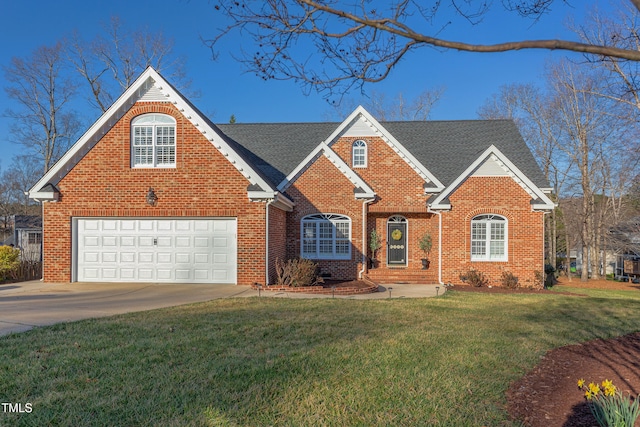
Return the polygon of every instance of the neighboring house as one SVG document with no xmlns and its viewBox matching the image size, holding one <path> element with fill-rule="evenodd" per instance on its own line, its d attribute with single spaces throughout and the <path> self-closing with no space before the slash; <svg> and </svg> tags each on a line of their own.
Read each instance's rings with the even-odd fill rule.
<svg viewBox="0 0 640 427">
<path fill-rule="evenodd" d="M 32 261 L 41 261 L 42 257 L 42 218 L 39 216 L 23 215 L 14 215 L 9 218 L 9 226 L 13 231 L 12 235 L 2 243 L 5 245 L 11 245 L 21 250 L 21 256 L 23 260 Z"/>
<path fill-rule="evenodd" d="M 504 270 L 515 274 L 523 285 L 532 285 L 543 268 L 544 214 L 555 206 L 546 194 L 549 186 L 512 121 L 379 122 L 360 106 L 341 123 L 213 124 L 151 67 L 144 73 L 30 191 L 30 197 L 44 202 L 44 280 L 48 282 L 93 281 L 191 282 L 253 284 L 274 283 L 276 260 L 299 256 L 318 260 L 322 273 L 336 279 L 355 279 L 366 275 L 377 281 L 460 283 L 459 275 L 471 269 L 480 270 L 496 283 Z M 377 253 L 379 268 L 367 270 L 368 237 L 374 228 L 383 236 L 383 246 Z M 423 271 L 417 240 L 427 231 L 433 238 L 429 269 Z"/>
</svg>

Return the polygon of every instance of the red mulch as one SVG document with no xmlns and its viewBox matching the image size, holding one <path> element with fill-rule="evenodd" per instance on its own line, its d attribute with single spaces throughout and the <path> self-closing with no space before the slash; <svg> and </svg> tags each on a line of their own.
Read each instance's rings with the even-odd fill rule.
<svg viewBox="0 0 640 427">
<path fill-rule="evenodd" d="M 581 392 L 577 389 L 577 381 L 583 377 L 586 381 L 600 382 L 605 379 L 611 380 L 624 393 L 629 392 L 636 397 L 640 392 L 640 332 L 610 340 L 598 340 L 551 350 L 533 370 L 511 386 L 507 393 L 508 411 L 515 419 L 522 420 L 526 426 L 537 427 L 589 427 L 598 425 L 590 411 Z M 570 282 L 564 278 L 553 292 L 567 286 L 575 287 L 634 290 L 640 290 L 640 285 L 636 284 L 594 280 L 584 283 L 575 278 Z M 537 293 L 552 292 L 547 290 L 508 290 L 501 288 L 472 288 L 468 286 L 455 286 L 454 290 L 476 292 L 520 292 Z M 640 427 L 640 419 L 634 426 Z"/>
</svg>

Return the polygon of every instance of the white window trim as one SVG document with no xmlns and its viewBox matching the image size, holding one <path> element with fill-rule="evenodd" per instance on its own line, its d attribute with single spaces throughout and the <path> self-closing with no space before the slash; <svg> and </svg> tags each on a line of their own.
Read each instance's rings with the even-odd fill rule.
<svg viewBox="0 0 640 427">
<path fill-rule="evenodd" d="M 131 167 L 144 169 L 157 168 L 175 168 L 177 156 L 177 139 L 176 122 L 175 118 L 169 115 L 158 113 L 151 113 L 138 116 L 131 121 L 130 132 L 130 147 Z M 136 164 L 134 138 L 135 129 L 137 126 L 144 127 L 153 127 L 152 135 L 153 141 L 151 146 L 152 150 L 152 164 Z M 174 131 L 173 135 L 174 139 L 174 158 L 172 163 L 157 164 L 157 159 L 158 149 L 156 127 L 173 126 Z"/>
<path fill-rule="evenodd" d="M 473 217 L 470 224 L 471 226 L 470 245 L 470 257 L 471 261 L 488 262 L 501 262 L 508 261 L 508 243 L 509 239 L 508 226 L 508 221 L 506 217 L 495 214 L 482 214 Z M 504 225 L 504 241 L 504 250 L 502 255 L 492 257 L 491 252 L 491 224 L 494 223 Z M 481 255 L 473 254 L 473 228 L 474 224 L 483 224 L 485 227 L 485 253 Z"/>
<path fill-rule="evenodd" d="M 325 260 L 347 260 L 351 259 L 351 246 L 352 222 L 350 218 L 344 215 L 334 214 L 314 214 L 303 217 L 300 224 L 300 253 L 302 258 Z M 326 224 L 328 223 L 332 224 L 332 234 L 331 239 L 332 253 L 320 253 L 320 224 Z M 305 239 L 304 232 L 305 224 L 313 224 L 315 228 L 315 235 L 313 239 L 315 242 L 315 252 L 305 252 Z M 348 224 L 348 237 L 338 239 L 336 236 L 336 223 Z M 347 242 L 348 246 L 348 253 L 336 253 L 336 245 L 337 241 Z"/>
<path fill-rule="evenodd" d="M 352 145 L 352 164 L 353 168 L 366 168 L 368 164 L 368 146 L 365 140 L 356 140 Z M 364 164 L 356 164 L 356 150 L 363 150 Z"/>
</svg>

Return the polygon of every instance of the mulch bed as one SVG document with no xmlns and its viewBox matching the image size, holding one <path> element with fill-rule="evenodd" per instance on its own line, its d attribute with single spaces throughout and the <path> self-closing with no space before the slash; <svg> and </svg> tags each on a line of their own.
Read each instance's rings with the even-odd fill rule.
<svg viewBox="0 0 640 427">
<path fill-rule="evenodd" d="M 563 347 L 549 351 L 535 368 L 518 381 L 511 385 L 507 393 L 507 410 L 514 419 L 522 421 L 525 426 L 534 427 L 590 427 L 598 425 L 577 385 L 577 381 L 582 378 L 589 382 L 600 382 L 605 379 L 611 380 L 622 392 L 637 396 L 640 392 L 640 332 L 609 340 L 598 340 Z M 518 289 L 514 290 L 497 287 L 490 288 L 486 287 L 475 288 L 470 286 L 453 286 L 453 290 L 466 292 L 501 293 L 548 293 L 581 296 L 581 294 L 560 290 L 566 286 L 605 289 L 632 290 L 640 290 L 637 284 L 601 280 L 597 281 L 581 282 L 578 278 L 571 281 L 564 279 L 552 290 Z M 640 427 L 639 419 L 634 427 Z"/>
<path fill-rule="evenodd" d="M 354 295 L 378 292 L 378 285 L 370 282 L 359 280 L 346 281 L 330 280 L 325 279 L 324 283 L 314 286 L 305 286 L 295 287 L 272 285 L 259 288 L 264 291 L 287 292 L 297 293 L 320 294 L 328 295 L 332 294 L 337 295 Z M 257 285 L 252 285 L 253 289 L 257 289 Z"/>
</svg>

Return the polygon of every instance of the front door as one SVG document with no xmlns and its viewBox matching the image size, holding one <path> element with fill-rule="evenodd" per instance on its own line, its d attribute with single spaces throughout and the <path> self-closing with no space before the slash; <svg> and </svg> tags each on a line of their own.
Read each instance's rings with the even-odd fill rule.
<svg viewBox="0 0 640 427">
<path fill-rule="evenodd" d="M 407 221 L 405 217 L 395 216 L 390 218 L 389 217 L 387 231 L 387 264 L 390 266 L 407 266 Z"/>
</svg>

